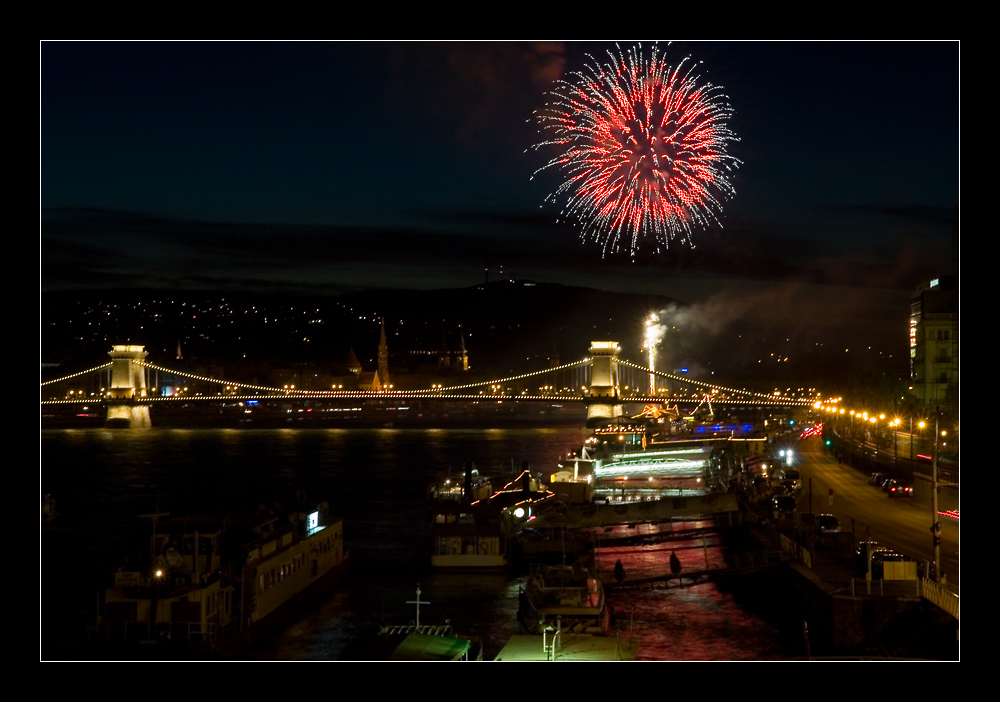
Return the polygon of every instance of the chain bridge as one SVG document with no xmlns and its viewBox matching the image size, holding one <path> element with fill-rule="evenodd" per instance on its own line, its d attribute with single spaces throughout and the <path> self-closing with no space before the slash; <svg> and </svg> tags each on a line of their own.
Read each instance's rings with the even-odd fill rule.
<svg viewBox="0 0 1000 702">
<path fill-rule="evenodd" d="M 625 416 L 624 404 L 671 406 L 693 412 L 703 407 L 724 406 L 730 408 L 804 408 L 812 405 L 812 400 L 758 392 L 720 385 L 645 367 L 619 357 L 620 345 L 613 341 L 593 341 L 587 357 L 574 362 L 507 377 L 448 386 L 436 384 L 429 388 L 365 390 L 353 390 L 335 386 L 328 390 L 300 389 L 292 385 L 273 387 L 200 375 L 149 363 L 144 346 L 114 345 L 108 363 L 73 374 L 40 383 L 40 405 L 80 405 L 106 407 L 106 426 L 139 427 L 150 426 L 149 408 L 157 403 L 255 403 L 272 400 L 289 401 L 326 400 L 384 401 L 413 400 L 469 402 L 583 402 L 587 408 L 588 424 L 607 423 Z"/>
</svg>

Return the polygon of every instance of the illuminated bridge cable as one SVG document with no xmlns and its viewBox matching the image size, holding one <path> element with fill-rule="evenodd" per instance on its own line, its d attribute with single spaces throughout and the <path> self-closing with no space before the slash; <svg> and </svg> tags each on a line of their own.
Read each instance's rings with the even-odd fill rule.
<svg viewBox="0 0 1000 702">
<path fill-rule="evenodd" d="M 281 388 L 261 386 L 217 379 L 178 371 L 162 367 L 142 361 L 135 361 L 134 363 L 153 370 L 205 382 L 217 383 L 229 387 L 236 387 L 269 392 L 279 393 L 279 396 L 287 395 L 290 391 Z"/>
<path fill-rule="evenodd" d="M 318 397 L 326 396 L 337 397 L 408 397 L 425 395 L 434 396 L 453 393 L 455 391 L 492 386 L 558 372 L 587 365 L 592 361 L 588 358 L 579 361 L 541 370 L 509 377 L 476 383 L 454 386 L 421 390 L 395 391 L 330 391 L 298 390 L 283 388 L 261 386 L 216 379 L 173 370 L 137 360 L 136 364 L 165 373 L 177 375 L 205 382 L 212 382 L 228 386 L 277 393 L 277 397 L 286 397 L 290 395 Z M 515 394 L 508 397 L 517 397 Z"/>
<path fill-rule="evenodd" d="M 513 381 L 521 380 L 549 373 L 553 373 L 577 367 L 580 367 L 591 363 L 590 357 L 583 360 L 555 367 L 514 376 L 477 383 L 426 390 L 414 391 L 419 393 L 430 394 L 482 387 L 487 387 Z"/>
<path fill-rule="evenodd" d="M 778 401 L 774 395 L 741 389 L 731 388 L 696 380 L 691 378 L 678 376 L 667 372 L 653 370 L 623 359 L 619 359 L 618 363 L 645 373 L 687 384 L 735 394 L 771 403 Z M 779 401 L 783 404 L 790 403 L 808 405 L 810 400 L 799 400 L 784 398 Z M 729 401 L 735 401 L 731 397 Z"/>
<path fill-rule="evenodd" d="M 256 385 L 218 379 L 175 370 L 139 360 L 132 361 L 136 365 L 167 374 L 223 386 L 235 394 L 158 397 L 150 396 L 134 399 L 140 402 L 154 402 L 176 400 L 248 400 L 301 398 L 388 399 L 418 399 L 423 398 L 469 400 L 537 400 L 542 401 L 580 399 L 582 387 L 574 383 L 572 390 L 565 387 L 557 391 L 554 384 L 548 392 L 528 394 L 530 390 L 500 389 L 504 384 L 517 382 L 574 369 L 583 369 L 583 379 L 587 378 L 587 371 L 593 363 L 593 358 L 585 358 L 579 361 L 537 371 L 481 382 L 420 390 L 347 391 L 343 390 L 318 391 Z M 733 405 L 807 406 L 811 401 L 730 388 L 650 369 L 623 359 L 618 359 L 617 363 L 629 369 L 720 393 L 713 401 Z M 42 387 L 110 369 L 113 364 L 109 363 L 60 378 L 40 383 Z M 93 398 L 42 400 L 42 404 L 93 401 Z M 636 396 L 622 399 L 643 402 L 663 401 L 669 398 Z M 673 397 L 668 400 L 674 402 L 691 400 Z M 239 396 L 234 393 L 236 389 L 243 391 Z M 468 392 L 480 389 L 478 395 Z"/>
<path fill-rule="evenodd" d="M 41 382 L 40 387 L 73 379 L 86 374 L 95 373 L 109 368 L 113 365 L 109 361 L 108 363 L 86 370 L 73 374 L 52 380 Z"/>
</svg>

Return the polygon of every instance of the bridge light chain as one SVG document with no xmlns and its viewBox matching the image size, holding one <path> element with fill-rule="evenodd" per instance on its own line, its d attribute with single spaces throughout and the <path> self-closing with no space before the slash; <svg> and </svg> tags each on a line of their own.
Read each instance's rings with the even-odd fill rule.
<svg viewBox="0 0 1000 702">
<path fill-rule="evenodd" d="M 527 389 L 518 394 L 498 392 L 504 384 L 558 372 L 593 365 L 594 356 L 579 361 L 541 370 L 489 381 L 445 387 L 438 386 L 423 390 L 401 391 L 311 391 L 272 387 L 216 379 L 175 370 L 138 360 L 132 361 L 135 365 L 170 374 L 208 383 L 218 383 L 233 392 L 236 388 L 266 394 L 248 395 L 228 395 L 232 399 L 277 399 L 291 397 L 367 398 L 424 397 L 470 399 L 470 394 L 456 394 L 462 390 L 481 388 L 491 390 L 492 395 L 479 394 L 485 399 L 496 397 L 504 399 L 551 399 L 580 397 L 575 387 L 570 395 L 560 395 L 553 385 L 544 386 L 541 395 L 527 395 Z M 699 387 L 708 388 L 713 393 L 726 393 L 726 402 L 739 402 L 770 405 L 810 405 L 812 401 L 789 398 L 783 398 L 768 394 L 716 385 L 644 367 L 626 360 L 617 358 L 618 342 L 593 342 L 591 351 L 605 357 L 613 355 L 615 364 L 660 377 Z M 88 374 L 108 370 L 114 363 L 106 363 L 91 369 L 40 383 L 41 388 Z M 616 370 L 607 389 L 617 398 L 621 388 Z M 143 402 L 171 400 L 175 398 L 148 396 L 141 398 Z M 188 396 L 186 400 L 218 400 L 217 396 Z M 585 394 L 595 386 L 591 383 L 580 386 L 579 392 Z M 42 404 L 66 403 L 68 399 L 41 400 Z"/>
</svg>

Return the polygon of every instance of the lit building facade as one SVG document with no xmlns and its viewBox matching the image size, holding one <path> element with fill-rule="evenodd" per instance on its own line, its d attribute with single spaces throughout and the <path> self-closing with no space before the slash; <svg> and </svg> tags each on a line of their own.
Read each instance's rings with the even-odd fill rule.
<svg viewBox="0 0 1000 702">
<path fill-rule="evenodd" d="M 949 403 L 957 403 L 959 383 L 959 291 L 957 277 L 942 277 L 918 286 L 911 300 L 909 329 L 910 377 L 912 391 L 921 403 L 928 407 L 938 406 L 942 408 Z"/>
</svg>

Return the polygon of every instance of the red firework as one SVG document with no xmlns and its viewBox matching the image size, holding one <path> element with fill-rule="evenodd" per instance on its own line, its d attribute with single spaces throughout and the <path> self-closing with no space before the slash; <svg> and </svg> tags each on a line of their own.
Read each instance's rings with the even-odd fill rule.
<svg viewBox="0 0 1000 702">
<path fill-rule="evenodd" d="M 741 162 L 726 153 L 728 142 L 739 141 L 726 125 L 733 112 L 719 86 L 700 82 L 690 58 L 671 68 L 655 44 L 647 56 L 639 45 L 625 54 L 608 52 L 611 60 L 604 64 L 594 61 L 557 84 L 545 109 L 537 113 L 540 126 L 548 138 L 535 146 L 557 145 L 561 152 L 538 171 L 555 166 L 566 178 L 549 200 L 566 197 L 562 212 L 582 225 L 582 236 L 601 242 L 605 253 L 624 248 L 626 240 L 633 258 L 642 243 L 652 241 L 659 252 L 675 239 L 691 244 L 692 231 L 717 221 L 722 201 L 735 193 L 727 177 Z"/>
</svg>

